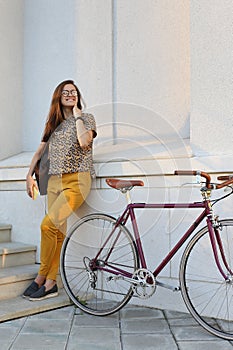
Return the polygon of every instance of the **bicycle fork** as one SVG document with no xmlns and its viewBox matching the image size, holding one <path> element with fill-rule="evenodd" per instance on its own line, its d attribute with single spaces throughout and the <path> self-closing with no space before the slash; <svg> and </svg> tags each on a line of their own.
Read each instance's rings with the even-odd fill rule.
<svg viewBox="0 0 233 350">
<path fill-rule="evenodd" d="M 221 231 L 221 224 L 218 220 L 218 216 L 215 215 L 210 201 L 206 199 L 207 208 L 208 212 L 207 217 L 207 225 L 210 239 L 213 251 L 215 261 L 219 271 L 225 280 L 225 281 L 229 283 L 233 281 L 233 273 L 226 259 L 224 248 L 221 238 L 221 235 L 219 231 Z M 222 266 L 224 266 L 228 272 L 227 275 L 224 271 Z M 221 257 L 222 263 L 222 265 L 220 261 L 220 257 Z"/>
</svg>

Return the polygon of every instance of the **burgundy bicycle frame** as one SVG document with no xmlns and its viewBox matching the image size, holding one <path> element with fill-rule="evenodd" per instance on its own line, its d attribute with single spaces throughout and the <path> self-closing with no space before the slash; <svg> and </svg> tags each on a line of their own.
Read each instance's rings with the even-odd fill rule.
<svg viewBox="0 0 233 350">
<path fill-rule="evenodd" d="M 210 237 L 210 241 L 212 246 L 215 259 L 217 265 L 220 272 L 226 281 L 228 279 L 221 266 L 218 255 L 217 250 L 216 239 L 220 249 L 221 255 L 224 263 L 227 269 L 231 272 L 225 259 L 224 253 L 222 247 L 221 241 L 217 232 L 213 228 L 210 217 L 211 213 L 209 204 L 209 200 L 204 202 L 185 203 L 173 204 L 175 203 L 167 204 L 157 204 L 135 203 L 128 204 L 122 215 L 117 219 L 117 223 L 115 228 L 120 224 L 125 225 L 129 217 L 130 217 L 132 224 L 136 244 L 138 252 L 141 265 L 141 268 L 147 268 L 147 266 L 143 250 L 142 245 L 134 210 L 137 209 L 166 209 L 183 208 L 181 209 L 190 208 L 205 208 L 173 248 L 166 256 L 154 271 L 153 273 L 155 277 L 157 276 L 170 261 L 176 253 L 186 241 L 203 220 L 206 216 L 206 219 Z"/>
</svg>

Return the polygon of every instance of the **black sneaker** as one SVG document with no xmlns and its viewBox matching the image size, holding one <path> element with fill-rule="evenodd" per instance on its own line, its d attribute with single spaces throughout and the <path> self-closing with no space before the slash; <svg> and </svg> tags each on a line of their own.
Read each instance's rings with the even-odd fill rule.
<svg viewBox="0 0 233 350">
<path fill-rule="evenodd" d="M 47 298 L 56 297 L 58 294 L 58 289 L 56 283 L 53 288 L 47 291 L 46 292 L 45 287 L 44 285 L 37 291 L 30 296 L 29 300 L 32 301 L 43 300 Z"/>
<path fill-rule="evenodd" d="M 34 280 L 27 289 L 26 289 L 22 295 L 23 298 L 27 298 L 31 296 L 33 294 L 39 290 L 39 286 Z"/>
</svg>

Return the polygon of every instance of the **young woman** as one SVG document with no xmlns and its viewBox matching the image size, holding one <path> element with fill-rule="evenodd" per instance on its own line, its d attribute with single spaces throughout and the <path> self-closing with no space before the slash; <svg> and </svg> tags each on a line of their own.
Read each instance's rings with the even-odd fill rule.
<svg viewBox="0 0 233 350">
<path fill-rule="evenodd" d="M 94 175 L 94 171 L 92 157 L 92 148 L 93 138 L 96 137 L 96 125 L 93 115 L 82 112 L 82 98 L 79 90 L 72 80 L 66 80 L 59 84 L 54 91 L 49 112 L 42 139 L 40 144 L 32 159 L 28 174 L 26 180 L 27 188 L 27 192 L 30 197 L 34 198 L 34 191 L 39 189 L 33 177 L 33 173 L 37 162 L 41 158 L 47 143 L 49 143 L 49 157 L 50 163 L 49 172 L 50 176 L 47 189 L 48 199 L 48 212 L 41 224 L 41 247 L 40 268 L 37 277 L 25 291 L 22 296 L 33 301 L 53 297 L 58 295 L 58 290 L 56 282 L 56 277 L 58 272 L 60 256 L 60 252 L 66 230 L 66 219 L 84 202 L 90 191 L 91 185 L 91 179 Z"/>
</svg>

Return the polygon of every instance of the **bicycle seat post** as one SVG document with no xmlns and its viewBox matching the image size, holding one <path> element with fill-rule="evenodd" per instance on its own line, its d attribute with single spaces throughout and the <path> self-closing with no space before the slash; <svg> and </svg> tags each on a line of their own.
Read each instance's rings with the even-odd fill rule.
<svg viewBox="0 0 233 350">
<path fill-rule="evenodd" d="M 130 194 L 130 190 L 126 190 L 125 193 L 125 194 L 127 201 L 128 204 L 131 204 L 132 202 Z"/>
</svg>

